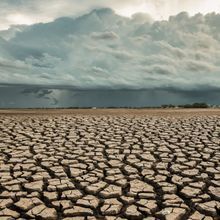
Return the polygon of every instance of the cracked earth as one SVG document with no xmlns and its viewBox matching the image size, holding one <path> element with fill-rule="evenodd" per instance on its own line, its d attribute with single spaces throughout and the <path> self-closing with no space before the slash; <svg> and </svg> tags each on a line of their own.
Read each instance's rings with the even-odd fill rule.
<svg viewBox="0 0 220 220">
<path fill-rule="evenodd" d="M 220 116 L 210 115 L 175 116 L 129 115 L 46 115 L 27 115 L 0 115 L 0 219 L 46 219 L 50 220 L 63 219 L 67 220 L 76 219 L 86 219 L 90 220 L 97 219 L 118 220 L 122 219 L 171 220 L 203 220 L 220 219 Z"/>
</svg>

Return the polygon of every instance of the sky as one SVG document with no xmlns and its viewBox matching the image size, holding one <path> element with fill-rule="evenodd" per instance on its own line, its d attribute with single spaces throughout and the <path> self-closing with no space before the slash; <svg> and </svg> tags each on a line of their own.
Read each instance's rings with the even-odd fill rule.
<svg viewBox="0 0 220 220">
<path fill-rule="evenodd" d="M 114 9 L 118 14 L 129 17 L 133 14 L 138 12 L 142 12 L 150 14 L 153 18 L 157 20 L 166 19 L 171 15 L 175 15 L 182 11 L 187 11 L 191 16 L 197 13 L 220 12 L 220 4 L 219 0 L 150 0 L 79 0 L 52 0 L 48 1 L 42 0 L 0 0 L 0 10 L 1 8 L 0 19 L 1 23 L 0 25 L 0 29 L 7 29 L 10 25 L 23 24 L 31 24 L 41 22 L 48 22 L 53 20 L 56 18 L 64 16 L 70 16 L 75 17 L 83 14 L 95 8 L 106 7 Z"/>
<path fill-rule="evenodd" d="M 8 86 L 16 93 L 20 91 L 22 97 L 28 94 L 42 101 L 44 106 L 46 100 L 51 100 L 52 105 L 59 105 L 59 101 L 70 94 L 74 90 L 129 90 L 164 91 L 181 94 L 184 92 L 201 100 L 205 93 L 210 97 L 209 93 L 220 91 L 220 14 L 220 4 L 219 0 L 188 0 L 107 0 L 52 0 L 48 1 L 40 0 L 0 0 L 0 86 L 4 89 Z M 168 102 L 172 103 L 174 96 L 169 95 Z M 9 97 L 8 103 L 12 102 Z M 193 96 L 193 91 L 197 96 Z M 198 98 L 198 94 L 202 95 Z"/>
</svg>

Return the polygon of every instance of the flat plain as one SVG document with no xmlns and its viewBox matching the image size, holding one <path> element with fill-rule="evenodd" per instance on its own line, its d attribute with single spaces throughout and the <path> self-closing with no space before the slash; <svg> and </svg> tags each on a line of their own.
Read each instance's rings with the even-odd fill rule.
<svg viewBox="0 0 220 220">
<path fill-rule="evenodd" d="M 45 219 L 52 220 L 61 219 L 70 220 L 97 219 L 118 220 L 122 219 L 171 220 L 203 220 L 220 219 L 220 109 L 197 110 L 161 110 L 157 109 L 145 110 L 110 109 L 102 110 L 97 109 L 89 110 L 83 110 L 0 110 L 0 219 Z"/>
</svg>

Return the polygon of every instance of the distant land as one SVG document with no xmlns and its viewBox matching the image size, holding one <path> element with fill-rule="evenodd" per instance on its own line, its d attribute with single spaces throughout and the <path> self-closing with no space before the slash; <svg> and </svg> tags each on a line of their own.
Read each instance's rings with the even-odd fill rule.
<svg viewBox="0 0 220 220">
<path fill-rule="evenodd" d="M 0 87 L 0 108 L 71 108 L 90 108 L 94 107 L 101 108 L 111 108 L 109 107 L 117 108 L 121 107 L 123 108 L 127 107 L 131 108 L 158 107 L 164 106 L 169 107 L 189 104 L 198 103 L 206 103 L 211 106 L 216 106 L 220 105 L 220 91 L 216 90 L 205 90 L 183 91 L 179 91 L 171 89 L 143 90 L 77 90 L 70 88 L 55 88 L 33 87 L 25 85 L 19 86 L 11 86 L 5 85 Z"/>
</svg>

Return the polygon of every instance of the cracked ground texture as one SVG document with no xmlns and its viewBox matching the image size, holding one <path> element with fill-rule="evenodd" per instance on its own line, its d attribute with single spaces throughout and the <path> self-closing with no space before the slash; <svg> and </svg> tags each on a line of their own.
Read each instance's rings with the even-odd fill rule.
<svg viewBox="0 0 220 220">
<path fill-rule="evenodd" d="M 0 114 L 0 219 L 46 219 L 50 220 L 61 219 L 69 220 L 74 219 L 105 219 L 109 220 L 132 219 L 141 219 L 152 220 L 156 219 L 177 220 L 187 219 L 194 220 L 203 220 L 220 219 L 220 114 L 166 114 L 99 114 L 53 114 L 48 113 L 40 114 Z"/>
</svg>

